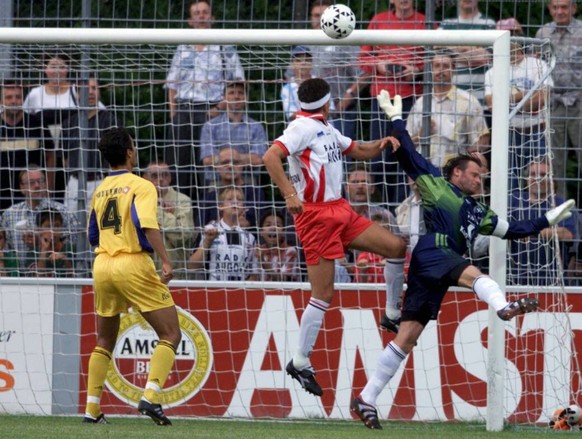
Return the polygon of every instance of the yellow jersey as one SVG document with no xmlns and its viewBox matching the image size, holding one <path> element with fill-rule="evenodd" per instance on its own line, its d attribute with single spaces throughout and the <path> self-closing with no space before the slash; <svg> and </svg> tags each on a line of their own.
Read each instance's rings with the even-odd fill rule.
<svg viewBox="0 0 582 439">
<path fill-rule="evenodd" d="M 92 197 L 88 228 L 88 235 L 90 244 L 96 247 L 96 254 L 106 253 L 112 257 L 120 253 L 139 253 L 144 251 L 152 253 L 153 249 L 147 239 L 143 229 L 159 229 L 157 218 L 157 209 L 158 199 L 156 187 L 150 182 L 126 170 L 118 170 L 110 173 L 96 189 Z"/>
</svg>

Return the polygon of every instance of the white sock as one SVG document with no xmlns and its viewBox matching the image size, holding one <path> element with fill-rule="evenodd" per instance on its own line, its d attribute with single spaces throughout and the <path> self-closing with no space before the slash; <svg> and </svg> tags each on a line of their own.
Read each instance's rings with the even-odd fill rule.
<svg viewBox="0 0 582 439">
<path fill-rule="evenodd" d="M 479 298 L 497 311 L 502 309 L 509 304 L 499 286 L 493 279 L 485 275 L 483 275 L 476 278 L 473 283 L 472 288 Z"/>
<path fill-rule="evenodd" d="M 372 377 L 370 377 L 360 396 L 363 401 L 375 407 L 377 398 L 382 391 L 397 371 L 402 361 L 406 358 L 406 355 L 392 340 L 386 347 L 379 357 L 377 370 L 374 373 Z"/>
<path fill-rule="evenodd" d="M 310 356 L 323 321 L 324 315 L 329 306 L 327 302 L 313 298 L 311 298 L 309 303 L 305 309 L 301 319 L 299 337 L 299 344 L 296 352 L 293 358 L 293 364 L 295 368 L 300 370 L 310 366 Z"/>
<path fill-rule="evenodd" d="M 386 282 L 386 313 L 387 317 L 393 320 L 398 320 L 401 316 L 400 303 L 403 291 L 404 275 L 404 259 L 387 259 L 384 268 L 384 275 Z"/>
</svg>

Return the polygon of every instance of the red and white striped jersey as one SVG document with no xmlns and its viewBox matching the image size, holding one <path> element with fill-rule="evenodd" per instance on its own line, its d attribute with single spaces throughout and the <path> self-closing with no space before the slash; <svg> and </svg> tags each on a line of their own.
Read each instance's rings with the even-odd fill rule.
<svg viewBox="0 0 582 439">
<path fill-rule="evenodd" d="M 284 131 L 282 135 L 276 139 L 274 143 L 280 146 L 288 156 L 290 180 L 294 186 L 300 199 L 305 202 L 322 202 L 333 201 L 341 198 L 343 178 L 343 170 L 342 157 L 355 145 L 354 141 L 344 136 L 330 124 L 326 120 L 321 114 L 315 114 L 300 112 Z"/>
</svg>

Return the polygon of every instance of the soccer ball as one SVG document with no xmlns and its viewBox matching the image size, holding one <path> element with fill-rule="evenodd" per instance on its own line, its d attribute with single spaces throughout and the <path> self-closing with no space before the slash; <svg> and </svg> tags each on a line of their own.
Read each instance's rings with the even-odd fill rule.
<svg viewBox="0 0 582 439">
<path fill-rule="evenodd" d="M 555 410 L 550 418 L 549 427 L 555 430 L 580 430 L 580 420 L 582 413 L 581 409 L 575 405 L 571 405 L 566 408 L 560 407 Z"/>
<path fill-rule="evenodd" d="M 326 35 L 334 39 L 342 39 L 350 35 L 355 28 L 356 20 L 354 13 L 348 6 L 341 4 L 336 4 L 326 8 L 321 17 L 321 28 Z"/>
</svg>

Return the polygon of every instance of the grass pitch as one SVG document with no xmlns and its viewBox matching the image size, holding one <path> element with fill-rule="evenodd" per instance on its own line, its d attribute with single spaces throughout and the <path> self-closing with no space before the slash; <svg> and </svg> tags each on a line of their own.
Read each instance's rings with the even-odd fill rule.
<svg viewBox="0 0 582 439">
<path fill-rule="evenodd" d="M 107 417 L 111 424 L 105 425 L 81 424 L 81 417 L 59 416 L 28 416 L 0 415 L 0 438 L 6 439 L 31 438 L 79 439 L 86 438 L 156 439 L 171 438 L 208 438 L 227 439 L 250 438 L 254 439 L 271 438 L 291 439 L 295 438 L 334 439 L 386 438 L 409 439 L 429 439 L 442 438 L 451 439 L 466 438 L 471 439 L 503 437 L 512 438 L 539 438 L 548 435 L 562 435 L 547 428 L 539 427 L 510 426 L 500 433 L 487 432 L 483 424 L 450 423 L 382 422 L 383 430 L 369 430 L 359 421 L 297 420 L 283 421 L 279 420 L 201 419 L 172 418 L 173 425 L 169 427 L 156 426 L 148 417 Z"/>
</svg>

